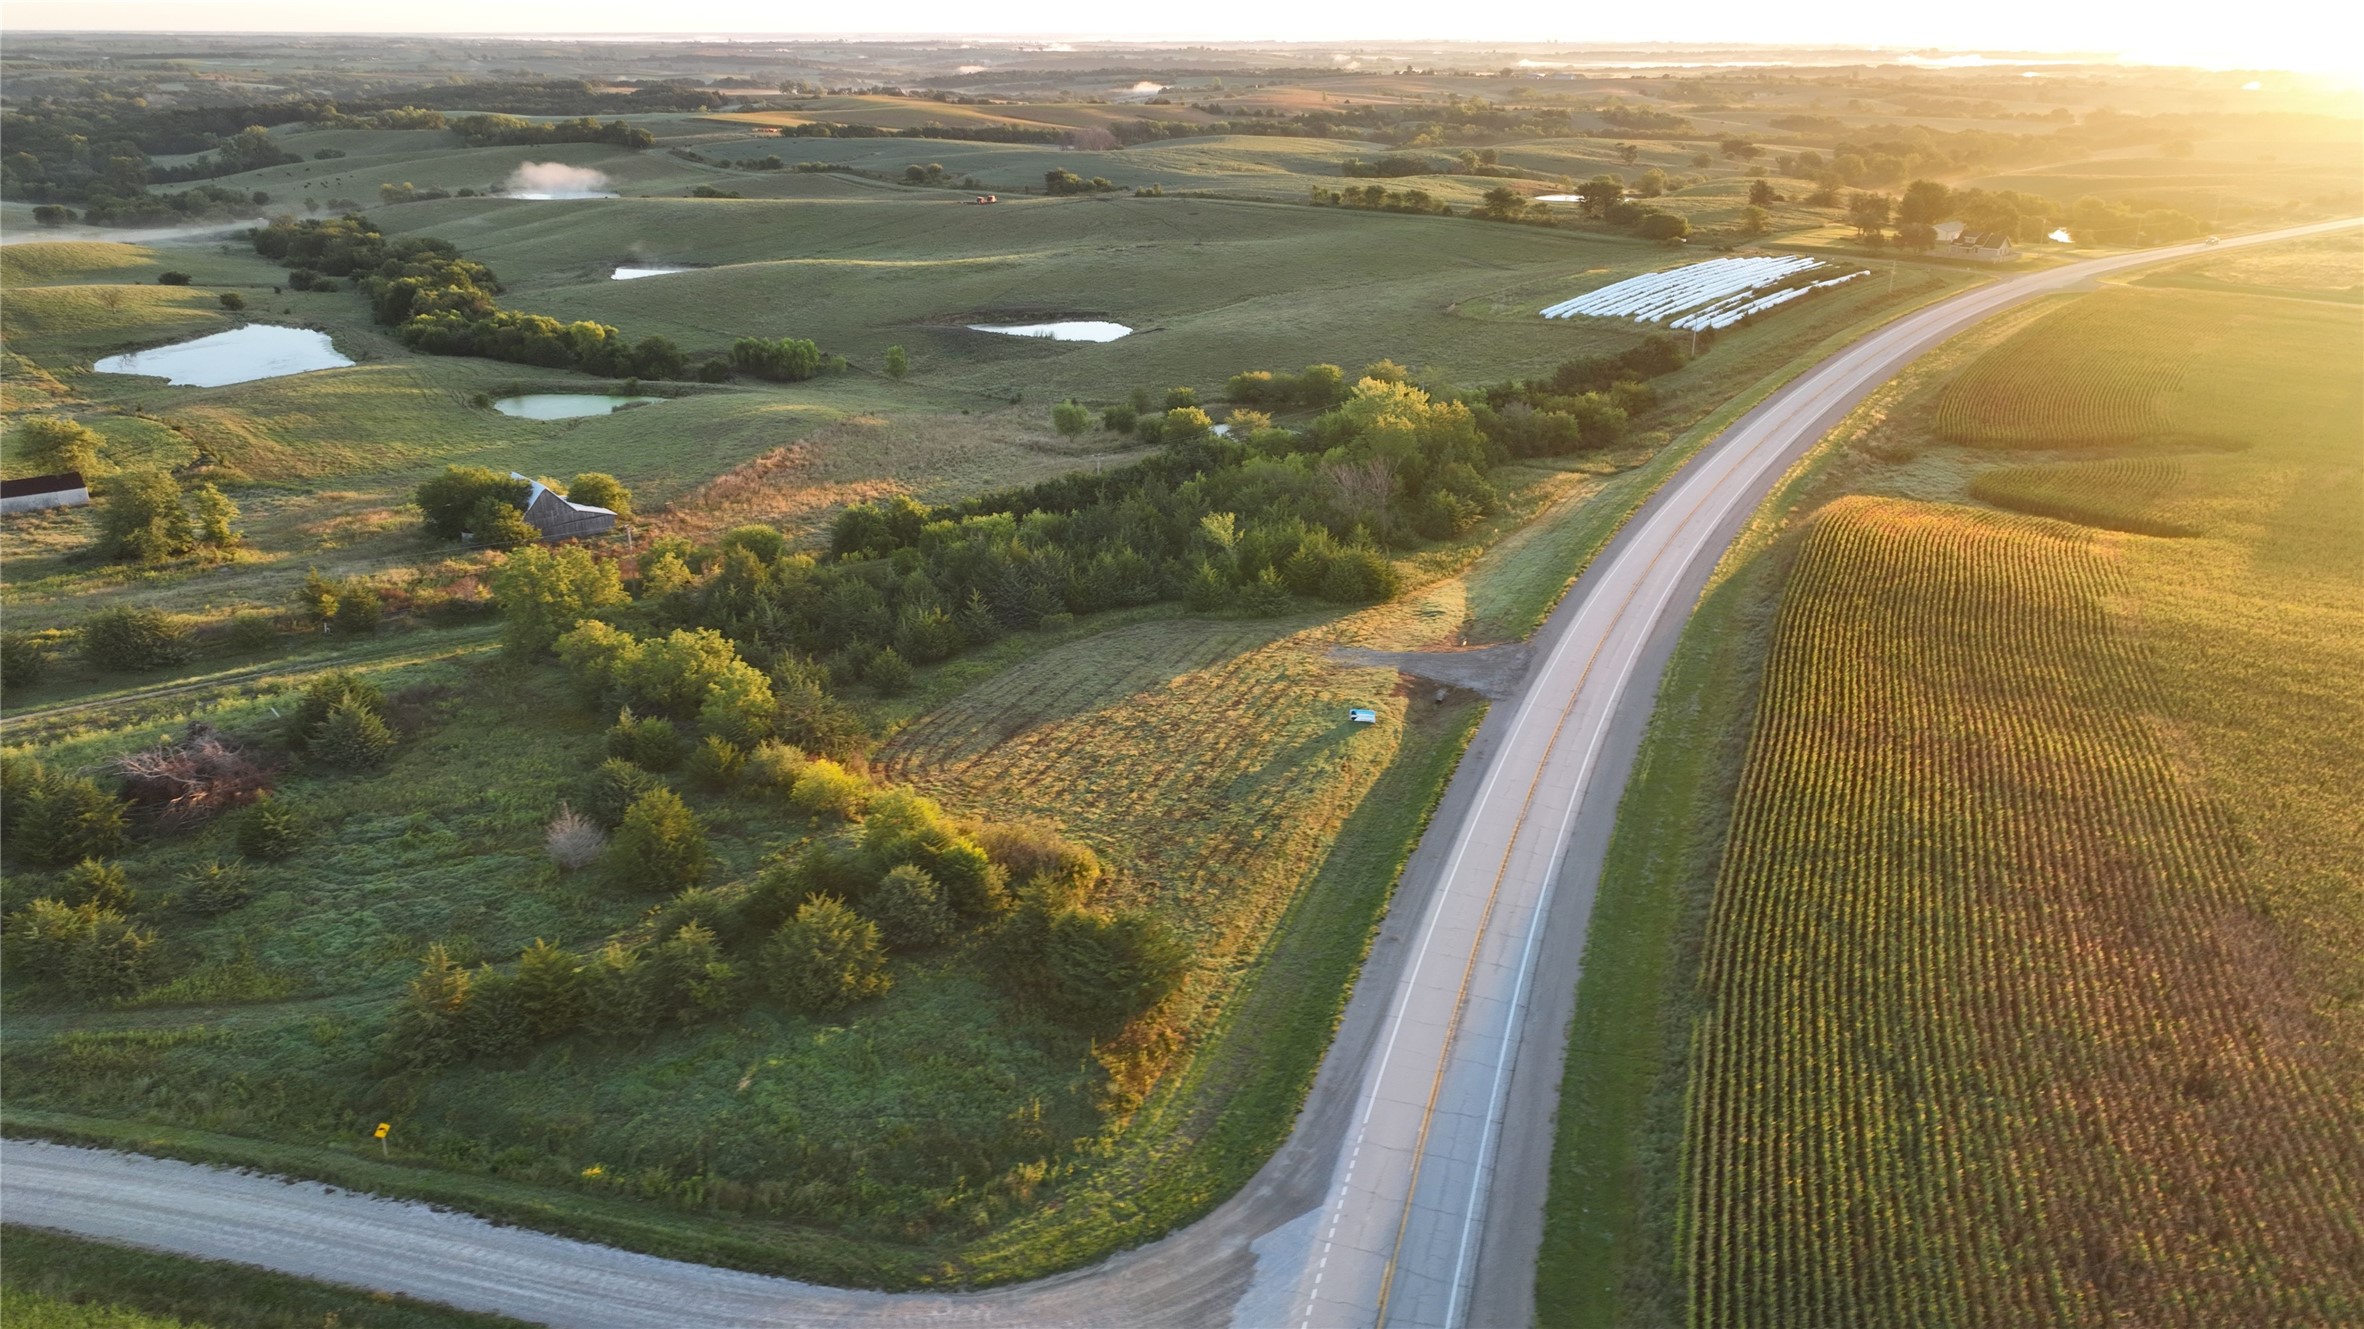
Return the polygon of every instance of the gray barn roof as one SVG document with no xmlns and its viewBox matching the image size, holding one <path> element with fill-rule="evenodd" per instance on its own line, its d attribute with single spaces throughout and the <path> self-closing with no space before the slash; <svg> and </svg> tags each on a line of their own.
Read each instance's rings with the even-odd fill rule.
<svg viewBox="0 0 2364 1329">
<path fill-rule="evenodd" d="M 604 533 L 614 528 L 616 512 L 605 508 L 572 502 L 540 482 L 512 471 L 512 479 L 524 480 L 530 485 L 524 516 L 548 539 L 564 539 Z"/>
</svg>

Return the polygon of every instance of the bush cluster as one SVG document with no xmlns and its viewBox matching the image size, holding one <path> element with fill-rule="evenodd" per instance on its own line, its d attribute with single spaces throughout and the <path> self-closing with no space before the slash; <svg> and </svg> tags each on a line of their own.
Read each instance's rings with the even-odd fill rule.
<svg viewBox="0 0 2364 1329">
<path fill-rule="evenodd" d="M 1102 872 L 1092 851 L 1032 824 L 964 826 L 915 793 L 865 785 L 865 814 L 859 824 L 773 861 L 745 888 L 729 893 L 694 886 L 704 851 L 695 818 L 668 789 L 648 787 L 631 800 L 608 858 L 635 862 L 618 873 L 640 886 L 665 879 L 680 888 L 649 916 L 644 941 L 616 941 L 586 956 L 538 940 L 519 956 L 514 972 L 463 968 L 440 946 L 431 949 L 380 1045 L 389 1068 L 423 1068 L 458 1060 L 518 1056 L 540 1041 L 581 1033 L 604 1039 L 638 1038 L 666 1023 L 697 1024 L 769 999 L 807 1016 L 831 1017 L 892 987 L 890 956 L 980 936 L 1047 1012 L 1097 1036 L 1112 1033 L 1165 999 L 1187 968 L 1188 957 L 1168 932 L 1144 915 L 1093 910 L 1084 901 Z M 776 788 L 798 755 L 775 746 L 759 762 Z M 628 849 L 626 835 L 643 833 L 644 844 Z"/>
<path fill-rule="evenodd" d="M 147 982 L 156 959 L 156 933 L 133 925 L 119 910 L 94 903 L 70 905 L 56 898 L 40 897 L 8 916 L 6 932 L 7 952 L 12 969 L 37 981 L 53 982 L 86 1001 L 106 1001 L 129 997 Z"/>
<path fill-rule="evenodd" d="M 378 687 L 349 672 L 337 671 L 316 679 L 299 699 L 285 731 L 287 747 L 324 764 L 349 770 L 370 769 L 384 762 L 395 745 L 395 735 L 386 720 L 386 702 Z"/>
<path fill-rule="evenodd" d="M 34 866 L 62 866 L 91 858 L 100 858 L 119 852 L 126 839 L 126 805 L 87 776 L 57 771 L 30 757 L 0 758 L 0 844 L 12 860 Z"/>
</svg>

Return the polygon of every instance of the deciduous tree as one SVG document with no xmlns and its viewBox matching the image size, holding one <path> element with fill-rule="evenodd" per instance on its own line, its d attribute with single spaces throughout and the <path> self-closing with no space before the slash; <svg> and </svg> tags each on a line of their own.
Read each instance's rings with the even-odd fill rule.
<svg viewBox="0 0 2364 1329">
<path fill-rule="evenodd" d="M 571 545 L 554 549 L 531 545 L 511 551 L 492 579 L 492 591 L 506 618 L 505 644 L 515 655 L 534 655 L 549 649 L 565 634 L 600 611 L 630 603 L 614 562 L 597 558 L 583 547 Z"/>
<path fill-rule="evenodd" d="M 18 427 L 19 446 L 27 461 L 47 472 L 77 472 L 89 477 L 97 468 L 103 437 L 79 421 L 57 416 L 38 416 L 23 421 Z"/>
<path fill-rule="evenodd" d="M 180 486 L 170 473 L 162 470 L 141 470 L 122 473 L 107 484 L 100 506 L 100 551 L 104 556 L 121 561 L 158 562 L 190 552 L 197 542 L 196 528 L 183 504 Z"/>
</svg>

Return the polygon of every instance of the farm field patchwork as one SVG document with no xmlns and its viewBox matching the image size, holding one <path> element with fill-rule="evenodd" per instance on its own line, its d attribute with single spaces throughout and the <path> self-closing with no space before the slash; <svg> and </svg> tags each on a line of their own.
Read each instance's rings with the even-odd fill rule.
<svg viewBox="0 0 2364 1329">
<path fill-rule="evenodd" d="M 1172 1230 L 1232 1195 L 1287 1136 L 1389 894 L 1485 703 L 1332 657 L 1339 644 L 1409 651 L 1524 637 L 1652 484 L 1760 390 L 1875 321 L 1985 275 L 1851 236 L 1838 189 L 2052 164 L 2108 127 L 2044 89 L 1976 72 L 2011 108 L 1920 96 L 1942 76 L 1707 73 L 1256 71 L 1274 52 L 1176 52 L 1188 69 L 1111 79 L 1100 50 L 921 53 L 908 43 L 518 43 L 494 77 L 433 43 L 370 39 L 334 68 L 306 44 L 197 42 L 189 66 L 116 61 L 117 40 L 68 36 L 11 70 L 11 150 L 0 264 L 0 458 L 15 477 L 67 455 L 51 413 L 94 430 L 101 507 L 10 519 L 0 601 L 8 619 L 7 1129 L 316 1178 L 680 1258 L 875 1287 L 989 1286 L 1073 1268 Z M 2242 403 L 2201 389 L 2196 364 L 2232 355 L 2261 383 L 2314 362 L 2245 325 L 2115 394 L 2082 444 L 2011 431 L 2054 344 L 1989 367 L 1956 408 L 1964 438 L 1907 467 L 1922 488 L 2085 522 L 2115 587 L 2156 559 L 2211 571 L 2140 628 L 2175 633 L 2144 657 L 2164 678 L 2223 669 L 2198 623 L 2232 614 L 2248 530 L 2337 510 L 2338 489 L 2229 508 L 2212 496 L 2240 464 L 2273 496 L 2290 459 L 2239 441 Z M 201 823 L 150 810 L 89 865 L 15 832 L 95 778 L 99 797 L 217 739 L 260 760 L 272 802 Z M 2239 748 L 2231 712 L 2179 727 L 2239 751 L 2308 852 L 2279 862 L 2305 964 L 2344 974 L 2344 795 L 2270 745 Z M 118 1297 L 122 1312 L 245 1324 L 221 1305 L 289 1297 L 303 1323 L 402 1323 L 248 1277 L 52 1245 L 53 1280 L 8 1279 L 9 1317 L 48 1315 L 104 1278 L 222 1290 L 208 1302 Z M 379 324 L 369 275 L 284 265 L 297 223 L 245 236 L 251 210 L 315 220 L 364 212 L 462 329 Z M 326 340 L 349 366 L 202 388 L 94 371 L 100 362 L 242 327 Z M 631 494 L 624 534 L 545 565 L 494 494 L 507 471 Z M 1751 278 L 1666 314 L 1702 354 L 1677 368 L 1631 318 L 1542 319 L 1543 307 L 1606 301 L 1708 250 Z M 162 469 L 238 537 L 146 562 L 101 553 L 117 502 Z M 127 213 L 20 87 L 60 108 L 97 89 L 147 157 L 152 208 Z M 1684 249 L 1565 201 L 1607 171 L 1694 229 Z M 608 676 L 546 644 L 580 609 L 627 641 Z M 1060 834 L 1105 866 L 1067 902 L 1025 855 Z M 108 658 L 152 609 L 196 633 L 140 666 Z M 763 910 L 847 899 L 852 933 L 795 933 Z M 892 954 L 828 972 L 806 951 L 876 925 Z M 678 805 L 709 861 L 656 863 L 643 853 Z M 822 121 L 1047 141 L 776 134 Z M 486 467 L 490 507 L 420 493 L 450 465 Z M 1000 335 L 980 327 L 1123 327 L 1112 342 Z M 2244 623 L 2312 641 L 2343 607 Z M 2279 291 L 2312 275 L 2230 267 L 2206 280 Z M 409 101 L 518 118 L 437 130 Z M 1139 1000 L 1119 1022 L 1089 1023 L 1075 990 Z M 2108 94 L 2165 114 L 2180 104 L 2127 75 Z M 820 93 L 893 78 L 959 94 Z M 973 897 L 904 874 L 923 850 Z M 2171 456 L 2137 455 L 2160 420 L 2185 430 Z M 2097 327 L 2115 337 L 2162 321 L 2145 305 Z M 2299 204 L 2228 204 L 2245 225 Z M 799 988 L 835 973 L 836 1009 Z"/>
</svg>

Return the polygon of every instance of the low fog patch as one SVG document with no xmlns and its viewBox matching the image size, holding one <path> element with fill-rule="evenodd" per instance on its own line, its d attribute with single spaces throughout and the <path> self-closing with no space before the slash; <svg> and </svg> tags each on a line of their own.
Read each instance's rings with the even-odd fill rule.
<svg viewBox="0 0 2364 1329">
<path fill-rule="evenodd" d="M 509 176 L 504 186 L 504 192 L 511 197 L 529 199 L 571 199 L 615 197 L 606 174 L 597 170 L 553 162 L 529 162 L 521 165 Z"/>
</svg>

